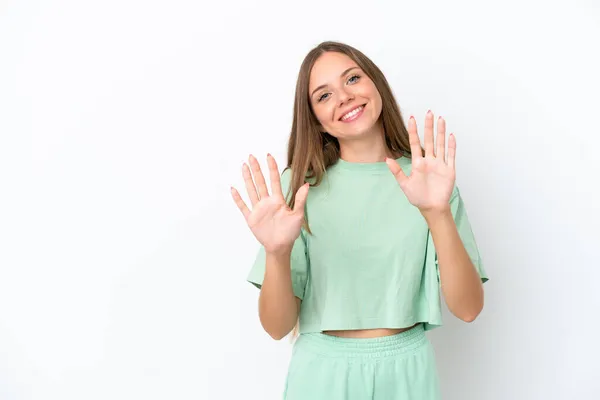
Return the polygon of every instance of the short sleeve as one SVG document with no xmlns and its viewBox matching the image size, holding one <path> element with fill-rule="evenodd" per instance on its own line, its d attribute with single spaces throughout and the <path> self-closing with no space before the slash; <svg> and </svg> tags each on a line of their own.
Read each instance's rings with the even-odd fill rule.
<svg viewBox="0 0 600 400">
<path fill-rule="evenodd" d="M 460 194 L 459 188 L 455 185 L 455 186 L 450 199 L 450 204 L 451 210 L 459 235 L 468 254 L 483 283 L 489 280 L 488 276 L 483 263 L 472 228 L 470 224 L 464 202 Z M 440 279 L 439 269 L 436 252 L 436 257 L 435 261 L 438 275 L 438 282 Z"/>
<path fill-rule="evenodd" d="M 291 277 L 294 295 L 299 298 L 303 299 L 308 276 L 309 259 L 307 249 L 306 235 L 304 229 L 301 229 L 301 233 L 294 243 L 292 250 L 290 259 Z M 251 283 L 259 289 L 262 287 L 266 265 L 266 253 L 264 248 L 261 244 L 246 280 Z M 282 173 L 281 180 L 281 185 L 284 196 L 286 196 L 288 189 L 291 176 L 291 171 L 287 169 Z"/>
<path fill-rule="evenodd" d="M 306 253 L 306 247 L 304 235 L 301 231 L 301 234 L 295 242 L 292 251 L 290 261 L 292 286 L 294 294 L 298 298 L 303 299 L 308 275 L 308 257 Z M 259 250 L 246 281 L 253 284 L 258 288 L 262 288 L 266 264 L 266 253 L 264 247 L 260 246 Z"/>
</svg>

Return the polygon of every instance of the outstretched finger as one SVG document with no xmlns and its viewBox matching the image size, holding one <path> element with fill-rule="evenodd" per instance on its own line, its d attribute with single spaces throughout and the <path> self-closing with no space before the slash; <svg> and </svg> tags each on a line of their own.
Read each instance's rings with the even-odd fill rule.
<svg viewBox="0 0 600 400">
<path fill-rule="evenodd" d="M 259 164 L 256 158 L 252 154 L 249 157 L 250 164 L 258 192 L 261 199 L 267 197 L 269 195 L 265 180 L 263 175 Z"/>
<path fill-rule="evenodd" d="M 259 200 L 260 200 L 248 165 L 244 162 L 242 169 L 242 173 L 245 184 L 246 190 L 250 199 L 253 208 L 257 204 Z"/>
<path fill-rule="evenodd" d="M 247 220 L 251 212 L 250 211 L 241 197 L 239 193 L 235 188 L 231 187 L 231 193 L 234 201 L 242 213 L 245 219 Z"/>
<path fill-rule="evenodd" d="M 413 160 L 418 158 L 422 158 L 423 156 L 422 150 L 419 138 L 417 132 L 416 121 L 412 115 L 409 119 L 407 128 L 409 135 L 409 140 L 411 151 L 411 157 Z"/>
<path fill-rule="evenodd" d="M 276 161 L 272 155 L 268 153 L 267 158 L 270 176 L 271 189 L 272 195 L 283 199 L 283 195 L 281 185 L 281 179 L 280 175 Z"/>
<path fill-rule="evenodd" d="M 446 131 L 446 126 L 445 121 L 441 116 L 438 118 L 437 129 L 437 138 L 436 142 L 437 149 L 436 154 L 436 158 L 441 158 L 445 163 L 446 161 L 445 139 Z"/>
<path fill-rule="evenodd" d="M 309 183 L 306 183 L 300 187 L 296 193 L 294 204 L 293 212 L 296 213 L 303 213 L 307 198 L 310 186 Z"/>
<path fill-rule="evenodd" d="M 426 115 L 424 127 L 424 136 L 425 152 L 427 157 L 434 157 L 434 131 L 433 114 L 430 110 Z"/>
<path fill-rule="evenodd" d="M 447 164 L 452 168 L 455 168 L 456 145 L 456 141 L 455 136 L 452 132 L 449 137 L 448 144 L 448 160 Z"/>
</svg>

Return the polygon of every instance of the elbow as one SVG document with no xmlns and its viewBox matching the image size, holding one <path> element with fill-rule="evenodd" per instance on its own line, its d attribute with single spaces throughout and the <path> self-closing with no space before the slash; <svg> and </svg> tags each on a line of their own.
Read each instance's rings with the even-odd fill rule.
<svg viewBox="0 0 600 400">
<path fill-rule="evenodd" d="M 465 322 L 470 323 L 476 320 L 483 308 L 483 305 L 482 305 L 476 309 L 469 312 L 462 313 L 456 316 L 460 319 Z"/>
<path fill-rule="evenodd" d="M 260 320 L 264 331 L 273 339 L 278 341 L 282 339 L 288 335 L 291 331 L 293 327 L 289 328 L 288 329 L 287 324 L 283 324 L 276 320 L 274 321 L 263 316 Z"/>
<path fill-rule="evenodd" d="M 482 311 L 484 306 L 483 288 L 480 286 L 480 291 L 476 297 L 467 303 L 462 306 L 460 312 L 455 313 L 456 316 L 463 321 L 469 323 L 475 321 Z"/>
<path fill-rule="evenodd" d="M 274 340 L 279 341 L 284 338 L 287 334 L 286 334 L 279 332 L 267 332 Z"/>
<path fill-rule="evenodd" d="M 277 341 L 279 341 L 288 335 L 290 331 L 289 330 L 287 331 L 279 329 L 269 329 L 263 326 L 264 330 L 268 333 L 271 338 Z"/>
<path fill-rule="evenodd" d="M 470 314 L 460 317 L 459 318 L 463 321 L 469 323 L 473 322 L 477 318 L 478 314 Z"/>
</svg>

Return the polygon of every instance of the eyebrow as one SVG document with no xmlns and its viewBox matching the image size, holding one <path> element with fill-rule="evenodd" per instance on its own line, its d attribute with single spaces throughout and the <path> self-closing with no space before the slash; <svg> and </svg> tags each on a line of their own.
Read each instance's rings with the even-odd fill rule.
<svg viewBox="0 0 600 400">
<path fill-rule="evenodd" d="M 327 86 L 326 84 L 323 84 L 314 89 L 310 96 L 312 98 L 313 95 L 319 90 Z M 358 69 L 359 67 L 357 66 L 353 66 L 355 67 L 351 67 L 344 71 L 344 72 L 339 76 L 342 77 L 348 73 L 350 71 L 354 69 Z"/>
</svg>

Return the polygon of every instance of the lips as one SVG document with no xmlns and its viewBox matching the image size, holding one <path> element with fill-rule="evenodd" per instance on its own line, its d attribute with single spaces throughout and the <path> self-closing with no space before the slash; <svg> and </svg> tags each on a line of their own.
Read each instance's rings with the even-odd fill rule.
<svg viewBox="0 0 600 400">
<path fill-rule="evenodd" d="M 366 105 L 367 104 L 363 104 L 355 107 L 347 112 L 344 113 L 338 120 L 342 122 L 351 121 L 355 118 L 357 114 L 362 114 Z M 352 114 L 350 113 L 354 113 L 354 115 L 351 115 L 344 120 L 343 118 L 349 114 Z M 360 109 L 359 112 L 355 110 Z"/>
</svg>

